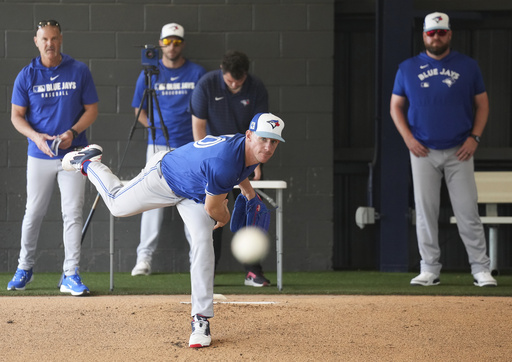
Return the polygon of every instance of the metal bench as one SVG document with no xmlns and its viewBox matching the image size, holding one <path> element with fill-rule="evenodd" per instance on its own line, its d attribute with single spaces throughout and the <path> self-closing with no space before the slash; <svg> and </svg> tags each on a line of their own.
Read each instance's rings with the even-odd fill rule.
<svg viewBox="0 0 512 362">
<path fill-rule="evenodd" d="M 475 177 L 478 193 L 478 203 L 486 206 L 485 216 L 481 216 L 482 223 L 487 225 L 489 229 L 489 246 L 490 268 L 493 275 L 498 274 L 498 228 L 500 224 L 512 224 L 512 216 L 502 216 L 498 215 L 498 204 L 512 203 L 512 172 L 493 171 L 491 172 L 475 172 Z M 451 216 L 450 223 L 455 224 L 457 219 Z"/>
</svg>

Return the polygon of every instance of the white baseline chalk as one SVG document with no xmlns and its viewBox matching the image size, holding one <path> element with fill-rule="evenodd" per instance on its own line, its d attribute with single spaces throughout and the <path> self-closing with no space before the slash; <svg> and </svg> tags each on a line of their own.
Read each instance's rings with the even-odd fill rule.
<svg viewBox="0 0 512 362">
<path fill-rule="evenodd" d="M 251 302 L 244 302 L 238 301 L 240 302 L 234 301 L 232 302 L 214 302 L 214 304 L 229 304 L 256 305 L 264 305 L 277 304 L 277 302 L 269 301 Z M 180 304 L 191 304 L 191 302 L 180 302 Z"/>
</svg>

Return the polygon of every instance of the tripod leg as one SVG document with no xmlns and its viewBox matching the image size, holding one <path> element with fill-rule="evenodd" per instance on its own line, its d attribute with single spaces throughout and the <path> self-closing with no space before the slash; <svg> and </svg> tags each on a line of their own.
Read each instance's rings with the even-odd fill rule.
<svg viewBox="0 0 512 362">
<path fill-rule="evenodd" d="M 57 287 L 59 290 L 61 286 L 64 278 L 65 274 L 66 273 L 62 272 L 60 279 L 58 283 Z"/>
<path fill-rule="evenodd" d="M 124 151 L 117 171 L 118 174 L 124 162 L 127 152 L 129 148 L 130 142 L 132 139 L 134 132 L 137 127 L 137 126 L 144 102 L 146 98 L 149 98 L 149 94 L 147 89 L 145 89 L 139 106 L 138 111 L 135 117 L 135 120 L 129 134 L 128 141 Z"/>
<path fill-rule="evenodd" d="M 88 227 L 91 221 L 97 206 L 100 199 L 100 195 L 99 193 L 97 194 L 85 223 L 84 223 L 82 231 L 81 244 L 83 244 Z"/>
<path fill-rule="evenodd" d="M 153 93 L 154 101 L 154 103 L 156 106 L 157 111 L 160 118 L 160 121 L 163 134 L 166 141 L 167 147 L 169 147 L 169 149 L 171 149 L 169 141 L 169 135 L 167 127 L 165 124 L 161 111 L 156 93 Z"/>
<path fill-rule="evenodd" d="M 148 101 L 147 105 L 148 105 L 147 109 L 148 119 L 149 129 L 151 133 L 153 144 L 155 144 L 156 140 L 156 133 L 154 121 L 153 102 L 153 98 L 154 90 L 149 90 L 148 93 Z"/>
</svg>

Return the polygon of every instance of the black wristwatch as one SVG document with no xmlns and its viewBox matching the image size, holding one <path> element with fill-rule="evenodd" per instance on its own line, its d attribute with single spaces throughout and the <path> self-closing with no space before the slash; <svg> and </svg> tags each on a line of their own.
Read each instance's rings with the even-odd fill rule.
<svg viewBox="0 0 512 362">
<path fill-rule="evenodd" d="M 480 143 L 481 139 L 480 140 L 480 136 L 473 134 L 469 135 L 478 143 Z"/>
<path fill-rule="evenodd" d="M 79 133 L 75 130 L 76 129 L 70 128 L 70 130 L 73 136 L 73 138 L 74 140 L 77 136 L 78 138 Z"/>
</svg>

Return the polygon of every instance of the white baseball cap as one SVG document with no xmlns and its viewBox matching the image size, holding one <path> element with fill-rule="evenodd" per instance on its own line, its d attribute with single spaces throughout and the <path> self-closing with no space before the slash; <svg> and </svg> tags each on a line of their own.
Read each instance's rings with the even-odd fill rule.
<svg viewBox="0 0 512 362">
<path fill-rule="evenodd" d="M 252 118 L 250 125 L 249 130 L 253 132 L 258 136 L 267 138 L 276 139 L 282 142 L 285 142 L 281 135 L 282 131 L 284 128 L 284 122 L 278 117 L 270 113 L 258 113 Z"/>
<path fill-rule="evenodd" d="M 432 30 L 442 29 L 446 30 L 450 30 L 450 25 L 449 18 L 447 14 L 438 12 L 434 12 L 434 13 L 429 14 L 425 17 L 424 22 L 424 26 L 423 31 L 426 32 Z"/>
<path fill-rule="evenodd" d="M 163 26 L 161 32 L 160 39 L 163 39 L 171 36 L 175 36 L 184 39 L 184 28 L 180 25 L 176 23 L 171 23 Z"/>
</svg>

